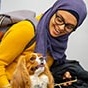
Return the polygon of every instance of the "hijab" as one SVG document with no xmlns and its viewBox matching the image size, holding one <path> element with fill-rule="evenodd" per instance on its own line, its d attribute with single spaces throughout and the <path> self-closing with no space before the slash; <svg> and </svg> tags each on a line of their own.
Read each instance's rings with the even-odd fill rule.
<svg viewBox="0 0 88 88">
<path fill-rule="evenodd" d="M 76 28 L 80 26 L 84 20 L 86 16 L 87 12 L 86 10 L 86 6 L 84 2 L 82 1 L 84 0 L 57 0 L 52 7 L 47 10 L 43 15 L 40 20 L 37 26 L 36 32 L 37 34 L 36 39 L 36 43 L 35 52 L 43 54 L 43 56 L 46 56 L 48 51 L 52 56 L 54 59 L 54 60 L 58 60 L 61 64 L 65 59 L 66 58 L 65 51 L 67 47 L 67 44 L 70 33 L 65 35 L 61 36 L 55 38 L 50 35 L 49 30 L 49 22 L 51 18 L 54 14 L 55 13 L 57 12 L 55 11 L 62 10 L 66 10 L 70 12 L 74 12 L 73 11 L 78 14 L 79 18 L 78 19 L 78 23 Z"/>
</svg>

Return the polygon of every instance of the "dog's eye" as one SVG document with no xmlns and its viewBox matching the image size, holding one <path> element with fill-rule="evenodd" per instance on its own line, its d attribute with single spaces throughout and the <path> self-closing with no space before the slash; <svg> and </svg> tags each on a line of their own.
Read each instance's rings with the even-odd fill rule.
<svg viewBox="0 0 88 88">
<path fill-rule="evenodd" d="M 35 55 L 31 55 L 33 56 L 29 59 L 31 60 L 35 60 L 36 58 L 36 56 Z"/>
<path fill-rule="evenodd" d="M 44 58 L 42 57 L 40 59 L 42 62 Z"/>
<path fill-rule="evenodd" d="M 36 59 L 33 57 L 30 58 L 31 62 L 32 61 Z"/>
<path fill-rule="evenodd" d="M 35 62 L 36 58 L 37 57 L 33 56 L 30 58 L 30 62 L 33 63 Z"/>
</svg>

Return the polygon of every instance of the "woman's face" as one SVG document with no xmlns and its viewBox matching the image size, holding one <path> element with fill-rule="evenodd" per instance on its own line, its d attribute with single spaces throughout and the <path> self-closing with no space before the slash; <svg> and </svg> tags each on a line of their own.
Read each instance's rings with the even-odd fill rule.
<svg viewBox="0 0 88 88">
<path fill-rule="evenodd" d="M 52 17 L 51 17 L 49 25 L 49 29 L 51 36 L 56 37 L 64 35 L 69 33 L 72 32 L 75 27 L 76 27 L 77 23 L 77 19 L 74 17 L 76 16 L 74 16 L 70 13 L 66 11 L 62 10 L 57 11 Z"/>
</svg>

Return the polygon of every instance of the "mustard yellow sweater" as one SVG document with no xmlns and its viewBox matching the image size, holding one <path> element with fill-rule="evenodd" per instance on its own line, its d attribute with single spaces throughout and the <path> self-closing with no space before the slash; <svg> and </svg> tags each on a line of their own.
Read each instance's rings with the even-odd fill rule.
<svg viewBox="0 0 88 88">
<path fill-rule="evenodd" d="M 5 87 L 8 86 L 10 83 L 9 82 L 13 73 L 18 60 L 19 56 L 22 55 L 22 51 L 23 53 L 27 54 L 34 51 L 35 45 L 37 43 L 34 43 L 31 47 L 27 48 L 24 52 L 23 51 L 28 42 L 32 39 L 35 34 L 34 33 L 34 28 L 32 24 L 28 21 L 22 21 L 18 23 L 13 25 L 7 32 L 8 33 L 5 33 L 4 37 L 3 37 L 1 42 L 0 43 L 0 88 L 12 88 L 10 87 Z M 51 60 L 48 59 L 48 63 L 51 63 Z M 50 57 L 49 55 L 48 57 Z"/>
</svg>

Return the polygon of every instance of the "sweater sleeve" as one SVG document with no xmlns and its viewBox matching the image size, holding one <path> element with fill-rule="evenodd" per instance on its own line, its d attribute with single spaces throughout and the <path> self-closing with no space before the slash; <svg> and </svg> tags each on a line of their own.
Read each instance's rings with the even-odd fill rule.
<svg viewBox="0 0 88 88">
<path fill-rule="evenodd" d="M 4 37 L 3 37 L 1 42 L 0 43 L 0 88 L 9 84 L 6 74 L 5 70 L 6 72 L 6 66 L 9 66 L 9 64 L 13 63 L 13 62 L 17 56 L 19 56 L 22 52 L 29 41 L 33 38 L 34 34 L 34 28 L 32 24 L 28 21 L 22 21 L 18 23 L 13 25 L 5 34 Z"/>
</svg>

